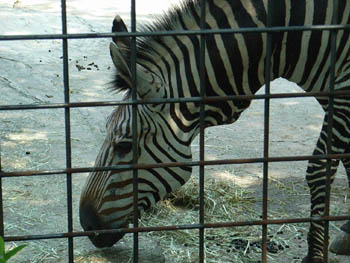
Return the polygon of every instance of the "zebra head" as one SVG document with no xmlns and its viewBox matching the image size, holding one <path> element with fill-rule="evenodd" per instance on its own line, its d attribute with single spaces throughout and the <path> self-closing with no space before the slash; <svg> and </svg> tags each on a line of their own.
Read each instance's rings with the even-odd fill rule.
<svg viewBox="0 0 350 263">
<path fill-rule="evenodd" d="M 192 160 L 190 144 L 193 138 L 193 132 L 183 132 L 174 119 L 172 115 L 176 114 L 180 105 L 160 104 L 143 104 L 137 106 L 137 126 L 136 130 L 137 140 L 133 142 L 132 105 L 120 105 L 111 115 L 107 123 L 107 135 L 95 162 L 95 167 L 109 167 L 134 163 L 133 144 L 137 145 L 137 164 L 147 164 L 187 162 Z M 129 169 L 106 171 L 97 170 L 90 173 L 81 195 L 80 206 L 80 222 L 85 231 L 126 228 L 133 218 L 133 170 Z M 137 206 L 139 215 L 158 201 L 164 198 L 166 194 L 178 188 L 188 180 L 191 174 L 191 167 L 187 166 L 177 167 L 138 169 L 138 199 Z M 110 45 L 111 57 L 117 69 L 116 90 L 127 90 L 126 98 L 130 98 L 132 78 L 129 59 L 130 51 L 130 43 L 128 39 L 115 37 Z M 145 66 L 137 60 L 137 95 L 139 99 L 160 98 L 167 98 L 167 87 L 166 82 L 156 70 Z M 111 246 L 123 237 L 124 233 L 116 234 L 101 234 L 89 238 L 96 247 L 102 247 Z M 113 31 L 126 31 L 126 27 L 120 17 L 115 17 Z"/>
</svg>

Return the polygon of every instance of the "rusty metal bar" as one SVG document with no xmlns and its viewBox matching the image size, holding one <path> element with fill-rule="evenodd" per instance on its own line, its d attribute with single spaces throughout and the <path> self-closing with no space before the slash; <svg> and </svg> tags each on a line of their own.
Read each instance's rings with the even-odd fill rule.
<svg viewBox="0 0 350 263">
<path fill-rule="evenodd" d="M 5 110 L 33 110 L 48 109 L 71 108 L 96 107 L 102 107 L 124 105 L 135 105 L 148 104 L 167 103 L 171 104 L 176 103 L 203 102 L 204 104 L 212 102 L 225 101 L 248 100 L 273 99 L 281 99 L 309 97 L 324 97 L 332 95 L 330 92 L 310 92 L 306 93 L 302 92 L 296 93 L 280 93 L 264 94 L 254 95 L 220 96 L 212 96 L 203 98 L 199 97 L 183 98 L 175 98 L 165 99 L 161 98 L 157 99 L 132 100 L 120 101 L 110 101 L 88 102 L 77 102 L 63 103 L 41 104 L 13 105 L 0 105 L 0 111 Z M 334 97 L 350 96 L 350 91 L 338 90 L 339 91 L 334 91 L 333 96 Z"/>
<path fill-rule="evenodd" d="M 297 156 L 271 157 L 267 158 L 248 158 L 226 159 L 217 160 L 201 161 L 182 162 L 170 163 L 146 164 L 145 163 L 116 165 L 115 166 L 97 167 L 73 168 L 68 169 L 52 170 L 21 171 L 11 172 L 0 172 L 1 177 L 10 177 L 33 176 L 37 176 L 54 175 L 70 173 L 86 173 L 96 171 L 116 171 L 116 172 L 125 170 L 140 169 L 164 168 L 173 167 L 198 166 L 203 165 L 207 166 L 235 164 L 261 163 L 266 162 L 283 162 L 300 161 L 319 160 L 350 158 L 350 152 L 345 154 L 318 155 L 316 156 L 313 155 Z"/>
<path fill-rule="evenodd" d="M 206 97 L 206 74 L 205 61 L 206 39 L 206 35 L 200 35 L 200 70 L 199 68 L 200 75 L 200 98 L 202 99 Z M 204 207 L 204 193 L 205 195 L 204 187 L 205 165 L 201 164 L 199 167 L 199 196 L 200 200 L 199 215 L 199 223 L 202 227 L 205 222 L 204 218 L 205 214 Z M 199 144 L 200 148 L 199 157 L 200 162 L 204 162 L 205 158 L 205 103 L 202 101 L 200 104 L 200 133 Z M 204 263 L 205 261 L 205 228 L 201 227 L 199 230 L 199 262 Z M 200 22 L 200 29 L 204 30 L 206 26 L 206 4 L 205 0 L 201 0 L 200 3 L 201 7 Z"/>
<path fill-rule="evenodd" d="M 0 35 L 0 41 L 32 40 L 40 40 L 63 39 L 78 39 L 101 38 L 111 38 L 116 36 L 123 37 L 142 37 L 153 36 L 196 35 L 223 34 L 239 34 L 256 32 L 267 33 L 280 32 L 303 31 L 319 31 L 346 30 L 350 30 L 350 25 L 315 25 L 311 26 L 295 26 L 273 27 L 246 28 L 224 29 L 187 30 L 175 31 L 144 32 L 113 33 L 91 33 L 69 34 L 44 34 L 22 35 Z"/>
<path fill-rule="evenodd" d="M 336 49 L 337 31 L 334 30 L 330 32 L 331 49 L 331 53 L 330 74 L 329 87 L 328 106 L 327 133 L 327 137 L 326 154 L 332 154 L 333 121 L 334 113 L 334 104 L 335 78 Z M 325 208 L 324 215 L 329 217 L 330 209 L 330 195 L 332 167 L 332 159 L 327 159 L 326 164 L 326 179 Z M 324 233 L 323 256 L 323 261 L 326 263 L 328 262 L 329 233 L 329 221 L 324 221 Z M 338 11 L 339 5 L 338 0 L 334 0 L 333 5 L 332 24 L 336 24 L 338 21 Z"/>
<path fill-rule="evenodd" d="M 68 43 L 68 39 L 62 39 L 63 61 L 63 74 L 64 96 L 64 102 L 69 104 L 70 100 L 69 74 L 69 66 Z M 65 130 L 65 138 L 66 160 L 66 167 L 68 171 L 72 166 L 72 160 L 71 137 L 70 107 L 64 108 Z M 66 174 L 67 207 L 67 224 L 68 232 L 73 232 L 73 225 L 72 190 L 72 173 L 68 172 Z M 66 0 L 61 0 L 61 14 L 62 30 L 62 34 L 67 34 L 67 19 Z M 74 261 L 73 237 L 68 237 L 68 259 L 69 263 L 73 263 Z"/>
<path fill-rule="evenodd" d="M 137 84 L 136 55 L 136 35 L 131 38 L 131 63 L 130 68 L 132 75 L 132 100 L 137 102 Z M 133 164 L 137 164 L 138 152 L 138 146 L 137 127 L 138 105 L 133 103 L 132 108 L 132 137 L 133 141 L 132 145 L 133 157 Z M 138 228 L 138 219 L 139 215 L 138 208 L 138 169 L 133 169 L 133 227 Z M 139 253 L 139 236 L 137 231 L 133 235 L 133 262 L 136 263 L 140 261 L 138 261 Z M 131 0 L 131 32 L 134 33 L 136 32 L 136 0 Z"/>
<path fill-rule="evenodd" d="M 264 138 L 263 155 L 265 160 L 267 160 L 269 156 L 269 137 L 270 133 L 269 129 L 270 125 L 270 99 L 265 97 L 264 104 Z M 266 36 L 266 46 L 265 69 L 264 75 L 265 79 L 265 95 L 270 95 L 270 80 L 271 62 L 271 42 L 272 38 L 271 34 L 267 33 Z M 268 219 L 268 172 L 269 162 L 264 160 L 263 165 L 263 197 L 262 217 L 263 221 Z M 268 225 L 262 225 L 262 263 L 267 263 L 267 255 Z M 272 17 L 272 1 L 268 0 L 267 5 L 267 27 L 271 27 Z"/>
<path fill-rule="evenodd" d="M 279 219 L 257 220 L 230 222 L 204 223 L 204 225 L 200 224 L 176 225 L 166 226 L 152 227 L 124 228 L 107 230 L 85 231 L 83 232 L 79 231 L 75 232 L 59 233 L 53 233 L 46 235 L 31 235 L 17 236 L 5 237 L 6 242 L 12 241 L 16 241 L 37 240 L 44 239 L 61 238 L 74 237 L 91 236 L 101 234 L 124 233 L 132 233 L 139 232 L 137 233 L 145 232 L 166 231 L 187 230 L 205 228 L 217 228 L 240 227 L 244 226 L 265 225 L 277 225 L 286 224 L 305 223 L 325 221 L 342 221 L 349 220 L 350 216 L 326 216 L 322 217 L 311 217 L 301 218 Z"/>
<path fill-rule="evenodd" d="M 3 195 L 2 177 L 3 179 L 2 172 L 2 153 L 1 149 L 2 145 L 0 140 L 0 236 L 4 237 L 4 221 L 3 204 Z"/>
</svg>

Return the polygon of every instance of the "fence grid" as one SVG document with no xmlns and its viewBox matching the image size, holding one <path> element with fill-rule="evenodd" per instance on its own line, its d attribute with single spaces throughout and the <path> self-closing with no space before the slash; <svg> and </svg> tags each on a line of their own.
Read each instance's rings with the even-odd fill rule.
<svg viewBox="0 0 350 263">
<path fill-rule="evenodd" d="M 262 262 L 267 262 L 267 225 L 324 221 L 326 226 L 324 262 L 328 261 L 328 241 L 329 221 L 341 221 L 350 219 L 350 216 L 329 216 L 331 159 L 350 158 L 350 154 L 332 154 L 331 149 L 331 136 L 333 108 L 333 98 L 346 95 L 350 95 L 350 91 L 334 91 L 334 82 L 336 47 L 336 35 L 339 30 L 350 30 L 350 25 L 338 25 L 336 17 L 338 5 L 336 0 L 332 24 L 328 25 L 280 27 L 271 27 L 272 16 L 271 7 L 271 0 L 268 0 L 267 28 L 205 29 L 205 12 L 206 0 L 200 0 L 201 5 L 200 30 L 188 31 L 140 32 L 136 31 L 136 0 L 131 0 L 131 32 L 111 33 L 89 33 L 69 34 L 67 30 L 67 19 L 66 0 L 61 0 L 61 12 L 62 34 L 18 35 L 0 35 L 0 41 L 39 40 L 57 39 L 62 40 L 63 54 L 63 65 L 64 103 L 19 105 L 0 105 L 0 111 L 16 111 L 64 108 L 65 130 L 66 168 L 52 170 L 5 172 L 1 164 L 1 147 L 0 151 L 0 235 L 4 237 L 5 241 L 18 241 L 63 238 L 68 238 L 68 262 L 74 262 L 74 255 L 73 242 L 75 237 L 94 235 L 98 233 L 134 233 L 133 254 L 134 262 L 138 262 L 139 233 L 153 231 L 170 231 L 188 229 L 199 229 L 199 261 L 204 263 L 205 229 L 226 227 L 262 225 Z M 331 31 L 331 65 L 330 92 L 324 92 L 270 94 L 270 59 L 266 59 L 265 70 L 265 94 L 261 95 L 241 96 L 227 96 L 207 97 L 205 93 L 205 73 L 204 69 L 205 57 L 205 40 L 207 35 L 214 34 L 241 34 L 253 32 L 267 33 L 266 58 L 271 57 L 271 35 L 275 32 L 304 31 L 321 31 L 323 30 Z M 189 98 L 157 99 L 137 100 L 136 65 L 136 41 L 137 37 L 160 36 L 173 36 L 176 35 L 200 35 L 200 96 Z M 133 86 L 132 99 L 125 101 L 108 101 L 71 103 L 68 67 L 69 56 L 68 39 L 109 38 L 114 36 L 125 37 L 131 37 L 131 68 L 133 79 Z M 137 163 L 137 105 L 141 104 L 166 103 L 186 103 L 189 102 L 200 102 L 200 142 L 199 161 L 181 163 L 141 164 Z M 49 176 L 55 174 L 66 175 L 67 199 L 67 232 L 50 234 L 14 236 L 4 236 L 2 178 L 9 177 L 36 176 Z M 90 167 L 72 168 L 70 108 L 115 106 L 127 104 L 133 105 L 132 121 L 133 125 L 133 164 L 107 167 Z M 81 232 L 73 231 L 72 190 L 72 175 L 76 173 L 84 173 L 93 171 L 121 170 L 119 169 L 131 169 L 135 172 L 133 177 L 134 197 L 134 224 L 133 228 Z M 139 227 L 137 213 L 137 189 L 138 169 L 173 167 L 180 167 L 183 166 L 199 166 L 200 206 L 198 224 L 149 227 Z M 204 122 L 204 107 L 206 103 L 215 101 L 263 99 L 265 103 L 264 116 L 264 149 L 263 158 L 228 159 L 224 160 L 205 161 Z M 328 154 L 317 156 L 295 156 L 269 157 L 270 111 L 270 100 L 280 98 L 295 98 L 315 96 L 329 96 L 329 112 L 328 140 L 327 144 Z M 229 164 L 244 164 L 247 163 L 263 163 L 263 196 L 262 219 L 254 221 L 204 223 L 204 175 L 206 166 Z M 270 162 L 283 162 L 313 160 L 314 159 L 323 159 L 327 161 L 326 211 L 325 216 L 317 218 L 296 218 L 268 219 L 268 166 Z"/>
</svg>

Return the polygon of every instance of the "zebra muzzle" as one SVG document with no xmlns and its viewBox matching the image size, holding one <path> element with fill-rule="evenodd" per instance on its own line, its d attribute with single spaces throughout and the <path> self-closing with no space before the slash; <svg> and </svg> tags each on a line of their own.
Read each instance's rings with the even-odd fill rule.
<svg viewBox="0 0 350 263">
<path fill-rule="evenodd" d="M 80 205 L 80 222 L 85 232 L 86 231 L 106 230 L 113 229 L 103 224 L 103 223 L 92 205 L 84 203 Z M 89 238 L 93 245 L 97 247 L 97 248 L 110 247 L 120 240 L 126 233 L 95 233 L 95 235 L 90 235 Z"/>
</svg>

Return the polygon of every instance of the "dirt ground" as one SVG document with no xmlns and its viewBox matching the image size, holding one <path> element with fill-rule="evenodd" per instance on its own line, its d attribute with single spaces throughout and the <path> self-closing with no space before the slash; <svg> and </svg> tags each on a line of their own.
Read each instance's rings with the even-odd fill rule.
<svg viewBox="0 0 350 263">
<path fill-rule="evenodd" d="M 63 103 L 62 57 L 62 45 L 60 40 L 0 41 L 0 105 L 48 103 Z M 1 167 L 3 171 L 44 170 L 65 168 L 65 142 L 64 111 L 60 109 L 46 110 L 0 111 L 0 141 Z M 5 236 L 57 233 L 67 232 L 66 185 L 65 176 L 61 175 L 46 176 L 2 178 L 3 187 Z M 322 110 L 313 98 L 271 100 L 270 156 L 310 155 L 315 145 L 323 118 Z M 106 88 L 112 77 L 111 63 L 108 49 L 109 39 L 69 40 L 69 70 L 71 102 L 112 100 L 121 99 L 120 95 L 110 94 Z M 211 128 L 206 131 L 206 156 L 207 160 L 263 157 L 263 101 L 254 101 L 251 107 L 244 113 L 239 121 L 232 125 Z M 270 163 L 269 168 L 269 217 L 278 218 L 307 217 L 309 213 L 309 200 L 308 191 L 304 178 L 306 162 Z M 2 0 L 0 4 L 0 34 L 38 34 L 61 33 L 59 1 L 47 0 L 22 0 L 16 1 Z M 73 167 L 91 167 L 104 137 L 106 120 L 113 107 L 77 108 L 71 110 Z M 129 1 L 115 1 L 101 0 L 97 2 L 72 0 L 68 2 L 68 27 L 70 33 L 99 32 L 109 32 L 114 15 L 119 12 L 128 22 Z M 206 176 L 239 185 L 258 201 L 253 204 L 257 215 L 261 214 L 262 182 L 262 164 L 212 166 L 206 167 Z M 269 262 L 278 263 L 300 262 L 306 251 L 306 239 L 307 223 L 269 227 L 269 233 L 277 235 L 286 245 L 276 253 L 269 253 Z M 86 237 L 74 239 L 74 249 L 75 262 L 129 262 L 132 251 L 132 238 L 128 236 L 112 248 L 100 250 L 95 248 Z M 28 245 L 12 262 L 67 262 L 67 241 L 62 239 L 23 242 Z M 162 241 L 162 235 L 152 236 L 140 233 L 140 262 L 181 262 L 166 254 L 167 248 Z M 347 183 L 344 169 L 340 167 L 333 188 L 331 210 L 333 215 L 347 214 L 349 205 Z M 82 231 L 78 217 L 78 206 L 81 189 L 88 174 L 73 174 L 73 197 L 74 231 Z M 159 13 L 175 1 L 153 1 L 152 4 L 138 4 L 140 23 L 149 21 L 152 13 Z M 272 85 L 272 92 L 300 92 L 299 87 L 282 79 L 276 79 Z M 349 263 L 350 259 L 330 254 L 330 262 Z M 331 236 L 335 237 L 342 222 L 330 223 Z M 236 262 L 228 251 L 218 262 Z M 192 143 L 193 156 L 199 156 L 198 139 Z M 261 258 L 257 257 L 244 261 L 258 263 Z M 6 248 L 15 246 L 11 241 Z M 194 176 L 198 176 L 198 170 L 194 169 Z M 185 262 L 197 262 L 193 258 Z"/>
</svg>

